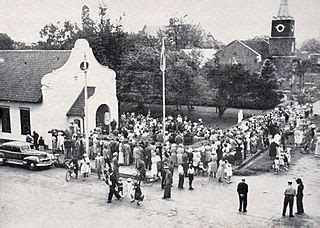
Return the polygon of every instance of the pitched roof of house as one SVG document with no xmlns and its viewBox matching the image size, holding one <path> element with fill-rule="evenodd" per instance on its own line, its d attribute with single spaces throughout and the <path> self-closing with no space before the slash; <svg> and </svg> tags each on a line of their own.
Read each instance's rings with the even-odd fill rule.
<svg viewBox="0 0 320 228">
<path fill-rule="evenodd" d="M 43 76 L 64 65 L 70 56 L 71 51 L 49 50 L 0 50 L 0 100 L 5 101 L 25 102 L 32 103 L 38 103 L 42 101 L 41 80 Z"/>
<path fill-rule="evenodd" d="M 66 115 L 69 116 L 84 116 L 84 108 L 85 102 L 84 97 L 85 99 L 84 92 L 84 87 L 81 92 L 73 104 L 70 108 Z M 88 86 L 87 89 L 87 98 L 90 98 L 95 92 L 95 88 L 97 87 L 92 87 Z"/>
<path fill-rule="evenodd" d="M 260 39 L 244 40 L 234 40 L 218 51 L 215 53 L 217 54 L 221 52 L 232 44 L 236 42 L 240 43 L 241 44 L 252 51 L 253 52 L 262 56 L 262 58 L 268 58 L 269 54 L 269 42 L 266 40 L 262 38 L 258 38 Z"/>
<path fill-rule="evenodd" d="M 261 58 L 267 58 L 269 54 L 269 42 L 264 39 L 260 38 L 262 39 L 248 40 L 244 40 L 240 42 L 242 42 L 257 52 L 263 57 Z"/>
</svg>

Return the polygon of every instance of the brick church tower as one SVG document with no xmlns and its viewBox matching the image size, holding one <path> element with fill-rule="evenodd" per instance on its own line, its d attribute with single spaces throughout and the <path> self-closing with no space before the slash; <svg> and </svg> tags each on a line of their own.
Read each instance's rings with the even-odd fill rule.
<svg viewBox="0 0 320 228">
<path fill-rule="evenodd" d="M 271 29 L 271 36 L 269 40 L 269 54 L 272 61 L 276 66 L 280 75 L 282 74 L 284 67 L 290 64 L 295 56 L 295 36 L 294 38 L 295 21 L 293 17 L 289 15 L 288 4 L 288 0 L 281 0 L 279 10 L 277 16 L 273 17 Z"/>
</svg>

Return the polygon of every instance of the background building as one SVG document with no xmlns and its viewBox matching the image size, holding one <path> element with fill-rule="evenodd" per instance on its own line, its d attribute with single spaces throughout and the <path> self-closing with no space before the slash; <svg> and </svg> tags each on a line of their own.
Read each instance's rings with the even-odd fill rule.
<svg viewBox="0 0 320 228">
<path fill-rule="evenodd" d="M 273 18 L 271 24 L 271 36 L 269 39 L 257 37 L 253 39 L 244 41 L 236 40 L 233 41 L 217 52 L 216 54 L 221 64 L 243 64 L 248 71 L 255 72 L 259 72 L 265 59 L 270 59 L 276 66 L 280 75 L 281 75 L 285 67 L 291 63 L 295 56 L 295 45 L 294 28 L 295 22 L 293 17 L 289 15 L 288 4 L 288 0 L 282 0 L 279 8 L 278 15 Z"/>
</svg>

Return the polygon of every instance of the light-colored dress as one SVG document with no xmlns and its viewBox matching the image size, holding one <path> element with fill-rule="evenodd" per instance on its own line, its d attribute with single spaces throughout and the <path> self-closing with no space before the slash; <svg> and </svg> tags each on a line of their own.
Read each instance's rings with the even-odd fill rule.
<svg viewBox="0 0 320 228">
<path fill-rule="evenodd" d="M 123 151 L 119 151 L 119 155 L 118 162 L 119 165 L 123 165 L 124 163 L 124 155 Z"/>
<path fill-rule="evenodd" d="M 152 163 L 151 168 L 151 172 L 153 176 L 156 176 L 158 173 L 157 163 L 161 161 L 161 159 L 159 155 L 156 155 L 151 158 Z"/>
<path fill-rule="evenodd" d="M 217 178 L 223 178 L 224 176 L 225 162 L 222 160 L 219 161 L 219 166 L 217 172 Z"/>
<path fill-rule="evenodd" d="M 88 173 L 89 173 L 90 166 L 89 163 L 90 165 L 90 160 L 87 158 L 83 159 L 81 159 L 80 164 L 81 168 L 80 172 L 81 170 L 81 174 Z"/>
</svg>

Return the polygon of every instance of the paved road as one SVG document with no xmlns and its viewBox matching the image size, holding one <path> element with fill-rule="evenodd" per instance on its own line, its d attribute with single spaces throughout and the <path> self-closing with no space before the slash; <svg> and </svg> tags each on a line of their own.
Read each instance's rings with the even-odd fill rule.
<svg viewBox="0 0 320 228">
<path fill-rule="evenodd" d="M 157 184 L 142 187 L 147 198 L 140 207 L 130 203 L 128 199 L 114 200 L 112 204 L 106 204 L 106 185 L 92 174 L 87 182 L 76 180 L 66 183 L 64 179 L 65 169 L 52 169 L 32 172 L 18 167 L 0 166 L 0 227 L 113 227 L 206 227 L 227 226 L 232 227 L 241 225 L 248 226 L 267 227 L 285 225 L 302 225 L 320 227 L 320 180 L 319 176 L 320 160 L 316 160 L 312 155 L 305 155 L 287 172 L 280 175 L 266 174 L 258 176 L 246 177 L 249 185 L 249 199 L 248 214 L 237 213 L 238 203 L 236 191 L 236 186 L 241 177 L 235 177 L 232 184 L 219 184 L 214 180 L 206 178 L 196 178 L 194 191 L 173 189 L 173 200 L 161 200 L 162 192 Z M 290 219 L 281 215 L 283 199 L 283 192 L 288 179 L 301 177 L 305 185 L 305 207 L 306 215 Z"/>
</svg>

